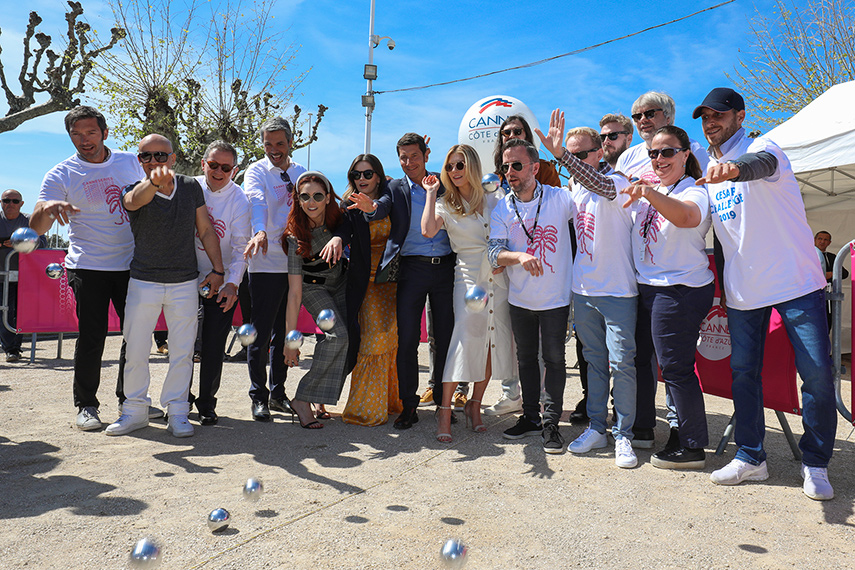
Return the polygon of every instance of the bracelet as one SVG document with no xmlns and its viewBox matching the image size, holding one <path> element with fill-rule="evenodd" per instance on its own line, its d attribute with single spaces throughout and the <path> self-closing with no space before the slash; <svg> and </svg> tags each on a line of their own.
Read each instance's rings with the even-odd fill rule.
<svg viewBox="0 0 855 570">
<path fill-rule="evenodd" d="M 158 189 L 162 189 L 164 187 L 153 182 L 153 180 L 149 179 L 149 181 L 154 187 Z"/>
<path fill-rule="evenodd" d="M 220 272 L 213 269 L 208 273 L 212 273 L 219 276 L 225 276 L 225 274 L 224 272 Z"/>
</svg>

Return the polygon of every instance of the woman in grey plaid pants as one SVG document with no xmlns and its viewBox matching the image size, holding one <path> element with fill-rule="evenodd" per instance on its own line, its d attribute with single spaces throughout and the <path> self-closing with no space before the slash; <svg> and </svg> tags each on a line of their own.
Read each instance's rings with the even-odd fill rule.
<svg viewBox="0 0 855 570">
<path fill-rule="evenodd" d="M 345 261 L 335 261 L 334 248 L 329 243 L 342 219 L 337 198 L 328 179 L 321 172 L 307 171 L 298 178 L 294 191 L 294 201 L 300 207 L 293 207 L 287 221 L 283 242 L 288 258 L 289 289 L 286 312 L 286 331 L 296 330 L 301 303 L 316 321 L 320 312 L 329 309 L 335 313 L 335 324 L 315 346 L 311 368 L 302 378 L 291 404 L 298 415 L 302 427 L 308 429 L 320 429 L 324 425 L 313 419 L 311 403 L 335 405 L 339 399 L 345 380 L 345 368 L 348 342 L 345 312 Z M 284 350 L 285 362 L 287 366 L 299 366 L 300 349 L 290 349 L 286 346 Z"/>
</svg>

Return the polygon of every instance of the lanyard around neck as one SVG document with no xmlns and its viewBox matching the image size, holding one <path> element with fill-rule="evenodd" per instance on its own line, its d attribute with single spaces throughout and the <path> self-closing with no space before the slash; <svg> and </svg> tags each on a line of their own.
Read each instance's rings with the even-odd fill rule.
<svg viewBox="0 0 855 570">
<path fill-rule="evenodd" d="M 530 234 L 528 231 L 516 205 L 516 197 L 512 192 L 511 197 L 511 201 L 516 215 L 524 232 L 528 239 L 529 244 L 532 244 L 534 240 L 533 235 L 536 233 L 542 202 L 544 192 L 542 188 L 539 198 L 534 223 Z"/>
<path fill-rule="evenodd" d="M 648 211 L 642 226 L 642 237 L 646 238 L 653 220 L 658 213 L 651 203 L 649 204 Z M 689 176 L 685 173 L 677 182 L 670 186 L 664 196 L 669 196 L 680 183 Z M 656 188 L 661 188 L 661 185 Z"/>
</svg>

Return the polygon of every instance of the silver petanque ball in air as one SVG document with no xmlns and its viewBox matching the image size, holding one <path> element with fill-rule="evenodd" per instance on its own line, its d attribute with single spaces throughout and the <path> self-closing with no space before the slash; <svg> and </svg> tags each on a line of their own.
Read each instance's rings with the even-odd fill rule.
<svg viewBox="0 0 855 570">
<path fill-rule="evenodd" d="M 46 266 L 45 272 L 47 276 L 51 279 L 58 279 L 62 276 L 63 268 L 61 264 L 57 263 L 51 263 Z"/>
<path fill-rule="evenodd" d="M 161 560 L 161 553 L 160 549 L 152 539 L 148 538 L 141 538 L 135 545 L 130 554 L 130 565 L 136 568 L 154 568 L 158 566 Z"/>
<path fill-rule="evenodd" d="M 286 347 L 292 350 L 298 349 L 302 346 L 303 342 L 303 336 L 301 332 L 296 330 L 290 330 L 286 335 L 285 339 L 285 343 Z"/>
<path fill-rule="evenodd" d="M 251 345 L 256 341 L 258 333 L 256 328 L 251 324 L 247 323 L 240 326 L 238 329 L 237 333 L 240 344 L 245 347 Z"/>
<path fill-rule="evenodd" d="M 26 254 L 35 250 L 38 245 L 39 236 L 33 229 L 26 227 L 28 228 L 20 228 L 14 231 L 11 236 L 10 239 L 12 247 L 16 252 Z"/>
<path fill-rule="evenodd" d="M 323 331 L 329 331 L 335 326 L 336 320 L 335 314 L 333 310 L 329 309 L 325 309 L 320 312 L 318 316 L 317 323 L 318 327 Z"/>
<path fill-rule="evenodd" d="M 486 307 L 488 299 L 487 291 L 482 287 L 478 285 L 474 285 L 466 291 L 464 298 L 465 304 L 468 310 L 474 312 L 480 312 Z"/>
<path fill-rule="evenodd" d="M 440 556 L 443 563 L 447 568 L 459 569 L 465 566 L 468 548 L 459 540 L 455 539 L 448 539 L 441 548 Z"/>
<path fill-rule="evenodd" d="M 204 298 L 207 298 L 211 291 L 211 288 L 209 284 L 205 284 L 204 286 L 199 287 L 199 295 Z"/>
<path fill-rule="evenodd" d="M 216 508 L 208 515 L 207 522 L 210 531 L 215 532 L 226 529 L 229 525 L 230 521 L 230 514 L 226 509 L 220 508 Z"/>
<path fill-rule="evenodd" d="M 257 502 L 261 497 L 264 491 L 263 485 L 260 479 L 256 478 L 249 478 L 244 485 L 243 490 L 243 494 L 245 499 L 250 502 Z"/>
<path fill-rule="evenodd" d="M 487 173 L 482 178 L 482 185 L 483 189 L 487 192 L 492 192 L 496 191 L 500 184 L 500 179 L 498 175 L 494 173 Z"/>
</svg>

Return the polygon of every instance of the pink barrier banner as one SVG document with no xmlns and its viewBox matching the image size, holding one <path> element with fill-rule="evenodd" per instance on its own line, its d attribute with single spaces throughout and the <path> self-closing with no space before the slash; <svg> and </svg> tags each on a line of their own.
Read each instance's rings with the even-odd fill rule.
<svg viewBox="0 0 855 570">
<path fill-rule="evenodd" d="M 19 272 L 17 329 L 19 333 L 41 333 L 74 332 L 78 330 L 75 299 L 72 291 L 68 284 L 67 274 L 64 270 L 59 279 L 52 279 L 46 275 L 46 267 L 52 263 L 58 263 L 64 266 L 65 250 L 40 249 L 27 254 L 19 255 Z M 298 321 L 298 328 L 301 332 L 309 334 L 320 332 L 309 313 L 302 306 Z M 109 310 L 108 330 L 112 332 L 121 332 L 119 319 L 111 303 Z M 232 321 L 235 326 L 242 324 L 242 317 L 238 306 Z M 167 330 L 162 312 L 155 330 Z"/>
<path fill-rule="evenodd" d="M 850 411 L 855 410 L 855 382 L 850 382 L 852 391 L 851 398 L 851 404 L 849 408 Z M 851 267 L 855 269 L 855 248 L 850 247 Z M 852 341 L 851 354 L 855 354 L 855 343 L 855 335 L 852 335 L 853 339 Z M 852 303 L 852 323 L 855 323 L 855 303 Z M 852 289 L 853 299 L 855 299 L 855 279 L 852 279 Z M 852 425 L 855 425 L 855 417 L 853 417 Z M 852 377 L 852 374 L 850 370 L 850 381 Z M 842 399 L 842 392 L 841 397 Z"/>
<path fill-rule="evenodd" d="M 701 332 L 696 355 L 696 369 L 704 393 L 732 399 L 731 385 L 732 381 L 730 365 L 731 344 L 726 308 L 720 305 L 720 283 L 716 275 L 716 291 L 713 305 L 701 326 Z M 779 314 L 773 309 L 770 319 L 765 346 L 762 376 L 764 407 L 783 412 L 801 415 L 796 384 L 796 371 L 794 359 L 794 351 L 787 335 Z M 716 270 L 712 255 L 710 258 L 710 267 L 715 274 Z"/>
</svg>

